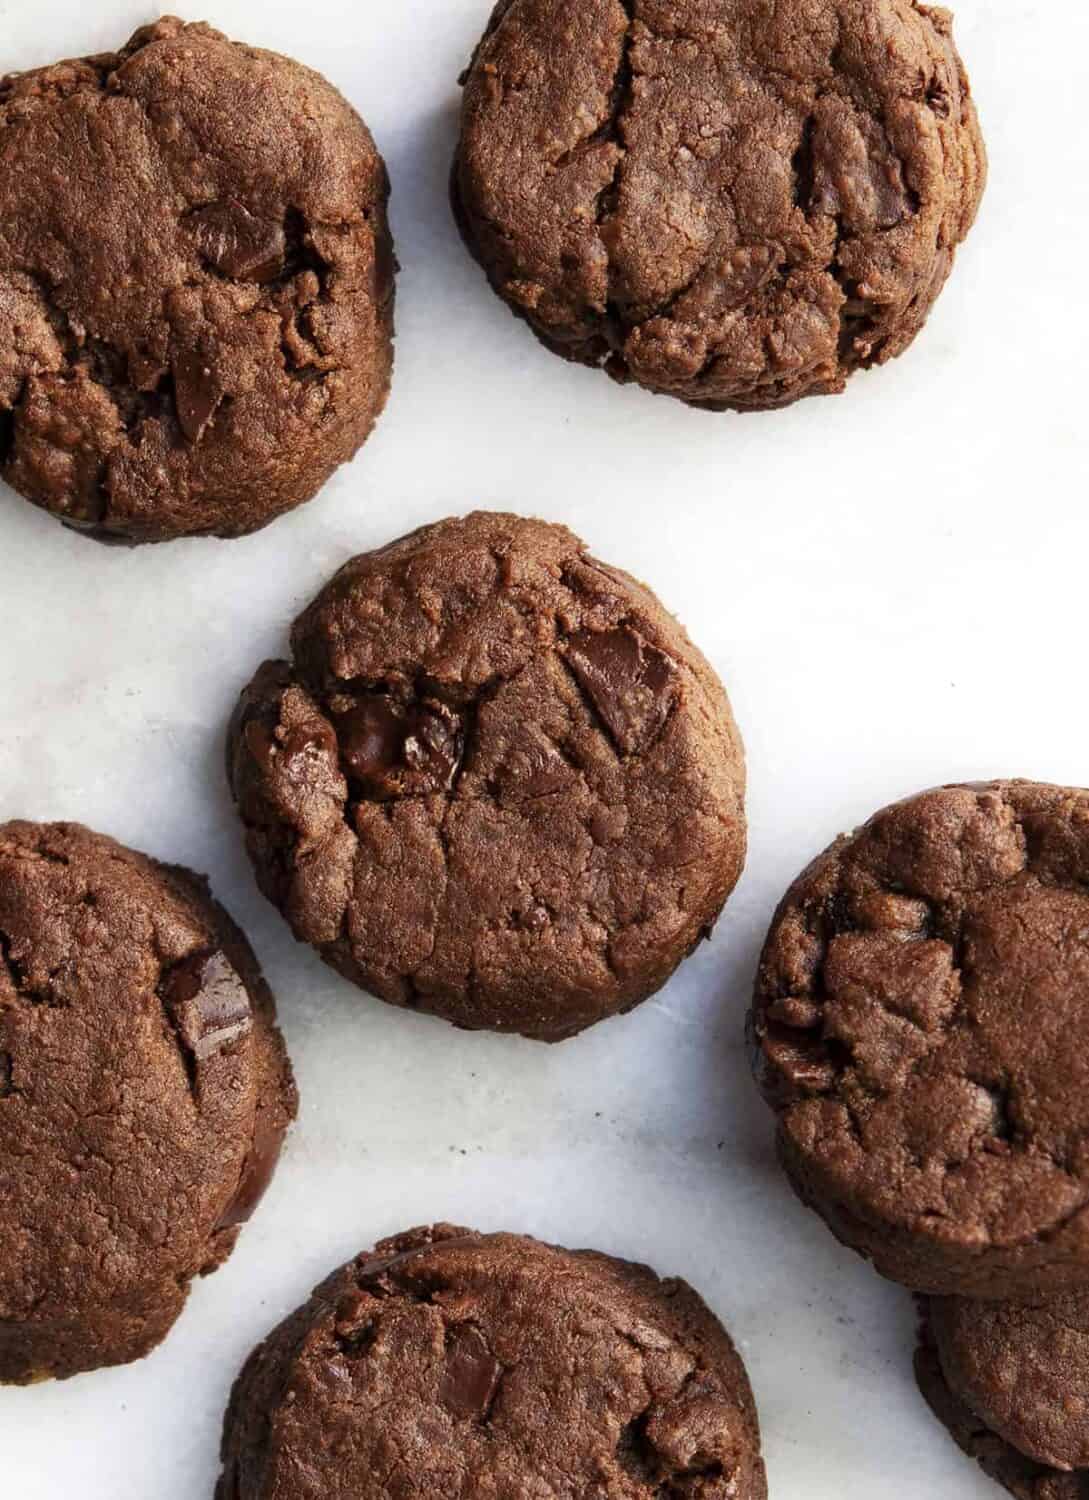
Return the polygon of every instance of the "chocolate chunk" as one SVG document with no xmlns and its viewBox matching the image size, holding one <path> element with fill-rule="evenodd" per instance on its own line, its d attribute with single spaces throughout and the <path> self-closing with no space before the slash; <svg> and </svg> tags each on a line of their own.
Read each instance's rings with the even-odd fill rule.
<svg viewBox="0 0 1089 1500">
<path fill-rule="evenodd" d="M 459 1415 L 480 1421 L 486 1418 L 495 1396 L 503 1370 L 489 1349 L 480 1329 L 471 1324 L 460 1324 L 448 1330 L 446 1345 L 446 1364 L 440 1387 L 440 1398 L 447 1407 Z"/>
<path fill-rule="evenodd" d="M 403 737 L 403 721 L 388 697 L 380 695 L 368 695 L 337 718 L 337 738 L 344 763 L 355 780 L 380 790 L 385 787 L 399 759 Z"/>
<path fill-rule="evenodd" d="M 11 1055 L 5 1052 L 0 1052 L 0 1099 L 9 1097 L 14 1093 L 13 1080 L 13 1061 Z"/>
<path fill-rule="evenodd" d="M 179 424 L 189 443 L 198 443 L 223 399 L 224 391 L 212 369 L 199 354 L 184 351 L 174 356 L 172 363 L 175 391 L 175 403 Z"/>
<path fill-rule="evenodd" d="M 497 782 L 504 796 L 519 800 L 553 796 L 570 788 L 578 779 L 578 772 L 564 760 L 563 756 L 551 747 L 539 750 L 533 752 L 504 767 L 497 778 Z"/>
<path fill-rule="evenodd" d="M 621 628 L 605 632 L 584 631 L 572 637 L 567 645 L 566 660 L 623 755 L 633 754 L 652 743 L 664 724 L 675 701 L 678 685 L 674 663 L 628 628 Z"/>
<path fill-rule="evenodd" d="M 252 1025 L 252 1010 L 248 993 L 241 980 L 222 952 L 192 956 L 171 968 L 161 987 L 161 997 L 184 1044 L 198 1061 L 205 1060 L 246 1033 Z"/>
<path fill-rule="evenodd" d="M 340 752 L 350 775 L 374 800 L 389 800 L 404 796 L 417 796 L 449 789 L 459 764 L 463 741 L 460 716 L 446 704 L 430 699 L 418 704 L 402 705 L 385 694 L 369 694 L 357 699 L 338 699 L 334 707 Z M 341 702 L 351 705 L 340 709 Z"/>
<path fill-rule="evenodd" d="M 201 257 L 219 273 L 234 280 L 265 283 L 276 279 L 284 271 L 286 243 L 283 224 L 255 216 L 239 201 L 232 199 L 197 210 L 189 219 Z"/>
</svg>

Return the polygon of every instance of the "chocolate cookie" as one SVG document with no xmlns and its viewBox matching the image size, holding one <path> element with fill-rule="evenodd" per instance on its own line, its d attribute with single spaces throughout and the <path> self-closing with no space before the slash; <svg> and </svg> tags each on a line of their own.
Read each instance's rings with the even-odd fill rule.
<svg viewBox="0 0 1089 1500">
<path fill-rule="evenodd" d="M 1089 1495 L 1089 1297 L 1068 1294 L 1037 1308 L 946 1297 L 927 1301 L 915 1370 L 922 1392 L 938 1418 L 948 1427 L 958 1444 L 1019 1500 L 1085 1500 Z"/>
<path fill-rule="evenodd" d="M 712 925 L 741 872 L 745 845 L 743 752 L 723 688 L 683 630 L 643 585 L 593 559 L 567 529 L 509 515 L 480 513 L 427 527 L 346 565 L 294 624 L 294 662 L 266 662 L 242 697 L 230 731 L 229 773 L 261 887 L 304 940 L 348 978 L 391 1003 L 429 1011 L 468 1029 L 487 1028 L 556 1041 L 638 1003 L 659 988 Z"/>
<path fill-rule="evenodd" d="M 766 1500 L 756 1412 L 744 1367 L 725 1331 L 696 1294 L 680 1280 L 661 1281 L 647 1268 L 588 1252 L 570 1252 L 507 1233 L 486 1235 L 440 1225 L 392 1238 L 336 1273 L 251 1356 L 236 1385 L 226 1419 L 218 1500 L 394 1500 L 456 1496 L 535 1497 L 608 1495 L 616 1500 Z"/>
<path fill-rule="evenodd" d="M 1089 792 L 1015 781 L 933 790 L 882 811 L 857 833 L 839 840 L 795 882 L 777 913 L 760 963 L 753 1018 L 760 1082 L 778 1116 L 781 1156 L 795 1188 L 844 1242 L 872 1258 L 879 1272 L 919 1291 L 1032 1301 L 1089 1281 Z"/>
<path fill-rule="evenodd" d="M 393 253 L 386 221 L 387 177 L 373 140 L 349 104 L 320 76 L 288 59 L 230 42 L 211 28 L 167 18 L 138 32 L 121 51 L 0 78 L 0 476 L 34 503 L 100 539 L 137 543 L 200 534 L 234 536 L 253 531 L 310 497 L 364 442 L 387 397 L 392 357 Z"/>
<path fill-rule="evenodd" d="M 186 870 L 162 865 L 76 825 L 0 824 L 0 1373 L 0 1382 L 21 1384 L 131 1361 L 149 1352 L 167 1334 L 185 1303 L 190 1281 L 222 1264 L 269 1182 L 297 1100 L 270 993 L 246 940 L 208 893 L 206 882 Z"/>
<path fill-rule="evenodd" d="M 500 0 L 467 74 L 452 197 L 465 240 L 496 290 L 554 352 L 702 408 L 752 410 L 784 406 L 803 396 L 839 392 L 855 369 L 884 363 L 907 348 L 922 327 L 978 210 L 986 174 L 984 146 L 947 12 L 905 0 L 594 0 Z"/>
</svg>

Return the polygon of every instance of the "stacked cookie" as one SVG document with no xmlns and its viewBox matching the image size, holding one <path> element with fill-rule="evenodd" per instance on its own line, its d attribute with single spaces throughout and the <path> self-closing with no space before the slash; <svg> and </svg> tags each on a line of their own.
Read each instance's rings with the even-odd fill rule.
<svg viewBox="0 0 1089 1500">
<path fill-rule="evenodd" d="M 922 1297 L 923 1335 L 916 1371 L 927 1399 L 964 1448 L 1021 1500 L 1074 1500 L 1089 1482 L 1088 1389 L 1086 1294 L 1089 1290 L 1089 1092 L 1084 1075 L 1089 1046 L 1089 793 L 1021 781 L 944 787 L 888 808 L 820 856 L 791 887 L 777 913 L 761 960 L 751 1024 L 761 1088 L 777 1116 L 779 1155 L 793 1188 L 842 1241 Z"/>
</svg>

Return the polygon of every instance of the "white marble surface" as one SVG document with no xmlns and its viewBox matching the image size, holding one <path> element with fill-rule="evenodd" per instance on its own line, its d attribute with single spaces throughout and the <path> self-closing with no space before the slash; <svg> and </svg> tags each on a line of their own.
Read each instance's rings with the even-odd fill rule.
<svg viewBox="0 0 1089 1500">
<path fill-rule="evenodd" d="M 459 74 L 485 18 L 488 0 L 215 0 L 209 18 L 241 38 L 293 54 L 330 75 L 367 117 L 390 164 L 400 260 L 398 363 L 391 405 L 373 441 L 315 502 L 252 539 L 115 553 L 70 535 L 6 491 L 0 494 L 0 816 L 76 817 L 156 854 L 204 869 L 250 933 L 277 992 L 302 1091 L 303 1112 L 272 1191 L 227 1268 L 199 1287 L 169 1342 L 145 1363 L 52 1386 L 0 1392 L 0 1497 L 14 1500 L 211 1500 L 221 1408 L 243 1354 L 331 1266 L 387 1232 L 435 1218 L 511 1228 L 647 1260 L 697 1285 L 738 1336 L 760 1400 L 773 1500 L 983 1500 L 992 1492 L 926 1413 L 911 1381 L 912 1309 L 795 1204 L 773 1165 L 769 1121 L 748 1077 L 741 1024 L 758 946 L 783 885 L 828 838 L 892 798 L 946 779 L 1016 774 L 1085 784 L 1086 338 L 1089 11 L 1075 0 L 959 0 L 959 37 L 973 74 L 993 158 L 991 190 L 978 226 L 923 338 L 896 366 L 857 379 L 847 397 L 746 420 L 704 415 L 627 390 L 550 358 L 490 295 L 454 235 L 444 198 Z M 417 524 L 477 504 L 516 507 L 570 523 L 605 557 L 645 577 L 684 619 L 727 681 L 750 753 L 752 842 L 748 870 L 714 938 L 654 1002 L 557 1049 L 456 1031 L 366 1000 L 298 948 L 254 889 L 221 775 L 222 727 L 237 690 L 336 564 Z M 0 0 L 0 71 L 115 45 L 153 13 L 132 0 Z"/>
</svg>

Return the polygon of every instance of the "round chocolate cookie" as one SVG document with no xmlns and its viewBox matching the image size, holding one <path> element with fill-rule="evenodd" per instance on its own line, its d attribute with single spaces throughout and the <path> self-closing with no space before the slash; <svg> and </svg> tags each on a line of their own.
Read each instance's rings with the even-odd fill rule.
<svg viewBox="0 0 1089 1500">
<path fill-rule="evenodd" d="M 479 513 L 430 526 L 347 564 L 294 624 L 294 662 L 266 662 L 242 697 L 230 731 L 229 773 L 261 887 L 304 940 L 348 978 L 389 1002 L 430 1012 L 470 1029 L 486 1028 L 555 1041 L 635 1005 L 659 988 L 713 924 L 741 872 L 745 846 L 743 749 L 721 684 L 674 618 L 637 581 L 590 558 L 579 539 L 561 527 L 508 515 Z"/>
<path fill-rule="evenodd" d="M 431 1500 L 437 1496 L 507 1497 L 609 1496 L 611 1500 L 765 1500 L 767 1491 L 755 1408 L 744 1367 L 725 1331 L 694 1291 L 678 1280 L 661 1281 L 650 1269 L 589 1252 L 570 1252 L 521 1237 L 436 1226 L 392 1238 L 336 1273 L 250 1357 L 236 1385 L 226 1419 L 218 1500 Z"/>
<path fill-rule="evenodd" d="M 235 44 L 208 27 L 167 18 L 138 32 L 121 51 L 0 78 L 0 477 L 38 506 L 103 540 L 137 543 L 201 534 L 234 536 L 253 531 L 310 497 L 364 442 L 387 397 L 391 370 L 394 259 L 386 221 L 387 177 L 369 131 L 344 99 L 321 77 L 289 59 Z"/>
<path fill-rule="evenodd" d="M 1085 1500 L 1089 1495 L 1089 1296 L 1065 1295 L 1036 1307 L 939 1297 L 925 1302 L 916 1371 L 920 1387 L 929 1404 L 963 1449 L 1020 1500 Z"/>
<path fill-rule="evenodd" d="M 845 1243 L 870 1256 L 880 1273 L 922 1292 L 1033 1301 L 1089 1282 L 1089 792 L 1014 781 L 933 790 L 886 809 L 850 837 L 841 838 L 796 881 L 778 910 L 760 964 L 752 1021 L 761 1086 L 778 1116 L 781 1157 L 797 1191 Z"/>
<path fill-rule="evenodd" d="M 947 12 L 905 0 L 517 0 L 500 0 L 467 74 L 452 197 L 464 238 L 497 291 L 555 353 L 710 410 L 757 410 L 787 405 L 803 396 L 839 392 L 856 369 L 886 362 L 907 348 L 923 325 L 978 210 L 986 174 L 984 146 Z"/>
<path fill-rule="evenodd" d="M 270 993 L 247 942 L 195 874 L 156 863 L 78 825 L 16 822 L 0 826 L 0 1382 L 22 1384 L 135 1360 L 159 1344 L 182 1310 L 192 1278 L 215 1270 L 226 1259 L 271 1176 L 297 1100 Z"/>
</svg>

